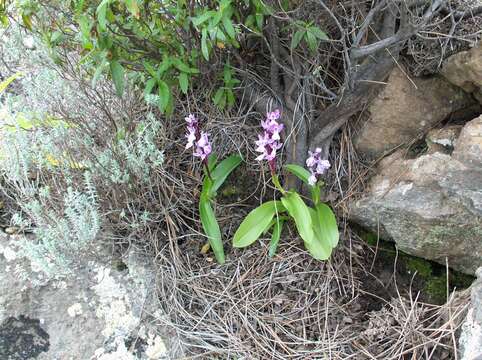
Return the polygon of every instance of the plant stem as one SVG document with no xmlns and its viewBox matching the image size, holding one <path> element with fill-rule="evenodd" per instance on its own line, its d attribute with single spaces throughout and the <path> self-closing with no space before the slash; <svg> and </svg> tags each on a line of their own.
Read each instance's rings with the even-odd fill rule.
<svg viewBox="0 0 482 360">
<path fill-rule="evenodd" d="M 203 163 L 205 167 L 208 178 L 212 181 L 214 180 L 212 179 L 208 164 L 207 159 L 206 157 L 203 161 Z"/>
<path fill-rule="evenodd" d="M 273 173 L 272 174 L 272 179 L 273 183 L 278 190 L 283 194 L 287 193 L 286 192 L 281 185 L 279 181 L 278 175 Z"/>
</svg>

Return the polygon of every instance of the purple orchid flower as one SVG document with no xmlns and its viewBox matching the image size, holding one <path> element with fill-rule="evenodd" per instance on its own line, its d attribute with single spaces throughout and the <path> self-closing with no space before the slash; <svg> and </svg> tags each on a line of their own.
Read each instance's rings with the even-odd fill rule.
<svg viewBox="0 0 482 360">
<path fill-rule="evenodd" d="M 308 151 L 309 155 L 306 161 L 306 164 L 310 171 L 311 175 L 308 180 L 308 183 L 313 186 L 315 185 L 318 179 L 318 176 L 323 174 L 331 166 L 328 160 L 321 159 L 321 148 L 316 148 L 314 152 Z"/>
<path fill-rule="evenodd" d="M 275 166 L 276 152 L 282 147 L 282 143 L 280 141 L 280 133 L 283 129 L 284 125 L 277 122 L 280 117 L 280 110 L 276 110 L 267 114 L 267 119 L 261 122 L 261 125 L 264 130 L 263 134 L 258 135 L 258 139 L 255 143 L 257 147 L 256 146 L 256 151 L 262 153 L 255 159 L 259 161 L 267 160 L 269 164 L 272 175 L 275 173 Z"/>
<path fill-rule="evenodd" d="M 188 132 L 185 136 L 187 140 L 186 149 L 193 148 L 193 156 L 200 157 L 202 161 L 206 161 L 207 158 L 212 151 L 212 147 L 209 141 L 208 137 L 208 133 L 201 132 L 199 126 L 199 122 L 194 115 L 190 114 L 190 115 L 184 119 L 187 123 L 187 128 Z"/>
</svg>

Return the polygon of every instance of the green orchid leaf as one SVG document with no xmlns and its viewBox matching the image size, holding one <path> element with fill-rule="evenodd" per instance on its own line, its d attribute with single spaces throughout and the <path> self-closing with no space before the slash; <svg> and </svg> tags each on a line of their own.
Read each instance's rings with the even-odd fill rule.
<svg viewBox="0 0 482 360">
<path fill-rule="evenodd" d="M 304 243 L 305 247 L 314 259 L 321 260 L 321 261 L 326 260 L 330 257 L 332 250 L 331 244 L 327 239 L 323 237 L 323 231 L 321 228 L 319 220 L 317 213 L 314 209 L 310 208 L 310 215 L 313 221 L 314 237 L 312 243 Z"/>
<path fill-rule="evenodd" d="M 269 246 L 269 254 L 268 252 L 269 257 L 273 257 L 276 252 L 279 242 L 284 222 L 283 218 L 278 217 L 275 222 L 273 229 L 271 240 Z"/>
<path fill-rule="evenodd" d="M 302 167 L 298 165 L 294 164 L 288 164 L 283 167 L 287 170 L 287 171 L 294 175 L 304 182 L 304 183 L 309 185 L 308 180 L 311 175 L 309 171 Z"/>
<path fill-rule="evenodd" d="M 216 259 L 219 264 L 223 264 L 225 262 L 225 258 L 223 246 L 220 229 L 213 210 L 211 204 L 210 199 L 204 194 L 202 194 L 200 199 L 199 206 L 199 210 L 201 222 L 205 233 L 208 237 L 209 243 L 215 255 Z"/>
<path fill-rule="evenodd" d="M 309 209 L 308 207 L 301 198 L 299 194 L 295 192 L 289 192 L 284 196 L 280 199 L 287 210 L 289 214 L 294 220 L 299 234 L 303 240 L 307 243 L 312 243 L 314 235 L 312 221 Z"/>
<path fill-rule="evenodd" d="M 234 235 L 233 242 L 233 246 L 237 248 L 241 248 L 249 246 L 257 240 L 272 220 L 276 213 L 284 212 L 284 207 L 280 201 L 268 201 L 251 211 L 243 221 Z"/>
<path fill-rule="evenodd" d="M 216 192 L 222 185 L 231 172 L 243 161 L 242 157 L 238 155 L 231 155 L 222 161 L 216 166 L 212 172 L 211 177 L 212 175 L 213 183 L 212 192 Z"/>
<path fill-rule="evenodd" d="M 339 237 L 339 232 L 335 215 L 329 206 L 323 203 L 319 203 L 321 204 L 317 204 L 315 208 L 318 222 L 318 225 L 320 229 L 323 240 L 330 244 L 333 249 L 338 245 Z"/>
</svg>

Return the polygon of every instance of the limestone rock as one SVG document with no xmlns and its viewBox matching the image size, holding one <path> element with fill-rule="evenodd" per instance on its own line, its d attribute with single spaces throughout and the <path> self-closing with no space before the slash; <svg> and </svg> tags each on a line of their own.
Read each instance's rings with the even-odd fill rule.
<svg viewBox="0 0 482 360">
<path fill-rule="evenodd" d="M 356 135 L 354 140 L 356 148 L 364 157 L 373 159 L 378 157 L 402 144 L 409 143 L 422 134 L 442 121 L 455 111 L 469 107 L 473 101 L 464 91 L 450 83 L 442 77 L 434 77 L 426 79 L 420 78 L 411 78 L 397 67 L 391 72 L 386 86 L 369 107 L 370 117 L 362 126 Z"/>
<path fill-rule="evenodd" d="M 458 86 L 468 92 L 473 93 L 476 98 L 482 103 L 482 43 L 479 43 L 479 45 L 467 51 L 464 51 L 453 55 L 446 60 L 442 70 L 442 75 L 453 84 Z"/>
<path fill-rule="evenodd" d="M 84 359 L 97 360 L 122 359 L 126 360 L 149 359 L 167 359 L 168 353 L 163 338 L 157 333 L 158 329 L 149 324 L 153 321 L 145 313 L 154 314 L 155 284 L 154 271 L 146 258 L 133 251 L 126 261 L 127 269 L 115 269 L 111 265 L 107 251 L 99 251 L 100 256 L 86 260 L 73 276 L 59 279 L 48 279 L 39 272 L 22 256 L 18 245 L 24 235 L 9 235 L 0 233 L 0 359 Z"/>
<path fill-rule="evenodd" d="M 447 153 L 451 153 L 455 145 L 455 142 L 459 135 L 462 128 L 462 126 L 449 126 L 439 129 L 433 129 L 428 132 L 425 139 L 427 144 L 429 154 L 430 153 L 440 152 Z"/>
<path fill-rule="evenodd" d="M 445 265 L 446 258 L 450 267 L 472 275 L 482 262 L 482 115 L 465 125 L 456 141 L 454 150 L 451 155 L 439 152 L 422 155 L 415 159 L 403 159 L 404 151 L 399 151 L 381 161 L 377 174 L 371 179 L 368 190 L 361 199 L 352 204 L 349 214 L 352 220 L 374 231 L 380 231 L 382 238 L 395 241 L 399 249 L 410 254 L 439 262 Z"/>
<path fill-rule="evenodd" d="M 465 320 L 462 326 L 462 331 L 459 338 L 461 360 L 475 360 L 482 359 L 482 268 L 479 268 L 476 273 L 478 279 L 471 285 L 471 305 L 469 309 Z"/>
</svg>

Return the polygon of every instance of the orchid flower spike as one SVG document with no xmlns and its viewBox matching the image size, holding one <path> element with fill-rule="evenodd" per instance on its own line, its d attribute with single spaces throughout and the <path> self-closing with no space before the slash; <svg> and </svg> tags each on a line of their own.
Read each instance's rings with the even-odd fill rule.
<svg viewBox="0 0 482 360">
<path fill-rule="evenodd" d="M 330 168 L 330 164 L 328 160 L 321 159 L 321 148 L 316 148 L 314 152 L 308 151 L 309 155 L 306 161 L 306 164 L 311 174 L 308 180 L 309 184 L 313 186 L 315 185 L 320 175 L 324 174 L 326 170 Z"/>
<path fill-rule="evenodd" d="M 199 157 L 204 161 L 209 155 L 212 151 L 212 147 L 210 143 L 208 138 L 209 134 L 205 132 L 200 131 L 199 122 L 196 117 L 192 113 L 184 119 L 187 123 L 187 132 L 185 136 L 187 140 L 185 149 L 193 148 L 193 156 Z"/>
<path fill-rule="evenodd" d="M 266 120 L 261 122 L 261 125 L 264 130 L 263 134 L 258 134 L 258 139 L 255 143 L 257 152 L 262 153 L 255 159 L 259 161 L 266 160 L 269 162 L 271 172 L 274 174 L 275 170 L 275 162 L 277 150 L 279 150 L 282 146 L 280 135 L 280 133 L 283 129 L 284 125 L 277 122 L 281 115 L 279 110 L 275 110 L 275 111 L 267 113 L 267 117 Z"/>
</svg>

